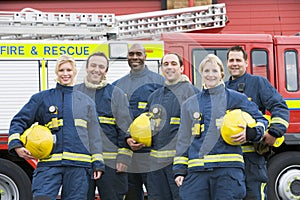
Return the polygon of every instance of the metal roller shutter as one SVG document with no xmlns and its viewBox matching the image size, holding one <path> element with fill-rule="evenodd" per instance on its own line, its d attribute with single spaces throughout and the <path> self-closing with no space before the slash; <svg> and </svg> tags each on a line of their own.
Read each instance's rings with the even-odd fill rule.
<svg viewBox="0 0 300 200">
<path fill-rule="evenodd" d="M 27 60 L 23 61 L 0 61 L 0 123 L 0 133 L 6 133 L 9 128 L 10 122 L 13 117 L 29 99 L 33 94 L 39 92 L 39 66 L 38 61 L 30 61 Z"/>
</svg>

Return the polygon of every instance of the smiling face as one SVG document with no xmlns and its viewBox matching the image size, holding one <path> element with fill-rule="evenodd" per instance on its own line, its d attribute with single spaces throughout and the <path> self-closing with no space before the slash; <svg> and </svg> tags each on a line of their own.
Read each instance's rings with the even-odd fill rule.
<svg viewBox="0 0 300 200">
<path fill-rule="evenodd" d="M 128 63 L 132 71 L 136 72 L 140 71 L 145 68 L 145 63 L 146 57 L 145 50 L 143 46 L 139 44 L 133 44 L 130 48 L 128 52 Z"/>
<path fill-rule="evenodd" d="M 74 84 L 74 80 L 76 75 L 75 67 L 74 67 L 72 62 L 68 61 L 61 64 L 57 67 L 57 79 L 60 84 L 68 86 L 72 86 Z"/>
<path fill-rule="evenodd" d="M 207 88 L 211 88 L 215 87 L 221 83 L 224 76 L 224 68 L 222 62 L 216 55 L 212 54 L 208 54 L 201 62 L 199 66 L 199 71 L 201 72 L 202 80 L 204 84 Z"/>
<path fill-rule="evenodd" d="M 243 52 L 241 51 L 230 51 L 228 54 L 227 64 L 229 72 L 231 75 L 233 80 L 241 76 L 246 72 L 246 68 L 248 64 L 246 60 L 244 59 Z"/>
<path fill-rule="evenodd" d="M 211 88 L 215 87 L 220 84 L 220 83 L 222 80 L 222 73 L 220 67 L 216 64 L 214 64 L 210 62 L 206 62 L 206 63 L 203 68 L 202 75 L 202 79 L 204 83 L 207 88 Z"/>
<path fill-rule="evenodd" d="M 107 62 L 106 58 L 102 56 L 98 56 L 96 55 L 89 58 L 88 64 L 86 68 L 87 76 L 87 81 L 94 84 L 99 84 L 101 80 L 103 80 L 105 77 L 108 69 Z"/>
<path fill-rule="evenodd" d="M 174 54 L 166 54 L 162 60 L 162 62 L 161 69 L 163 74 L 166 80 L 166 81 L 171 82 L 169 83 L 175 82 L 180 78 L 182 73 L 183 73 L 183 67 L 184 66 L 180 65 L 179 57 Z"/>
</svg>

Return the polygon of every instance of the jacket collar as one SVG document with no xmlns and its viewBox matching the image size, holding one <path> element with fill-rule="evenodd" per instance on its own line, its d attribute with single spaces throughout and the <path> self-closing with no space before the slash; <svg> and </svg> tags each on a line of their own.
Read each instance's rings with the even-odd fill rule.
<svg viewBox="0 0 300 200">
<path fill-rule="evenodd" d="M 245 79 L 248 75 L 246 71 L 243 75 L 233 80 L 232 79 L 232 75 L 229 79 L 229 83 L 231 83 L 240 82 L 240 81 Z"/>
<path fill-rule="evenodd" d="M 136 72 L 130 71 L 130 75 L 129 73 L 130 78 L 137 78 L 145 76 L 149 71 L 148 67 L 146 65 L 145 68 L 140 71 Z"/>
<path fill-rule="evenodd" d="M 57 89 L 62 91 L 63 92 L 70 93 L 73 91 L 73 87 L 75 86 L 68 86 L 62 85 L 59 83 L 57 83 L 56 86 Z"/>
<path fill-rule="evenodd" d="M 225 87 L 224 83 L 222 83 L 217 86 L 216 87 L 207 89 L 208 88 L 203 88 L 204 95 L 205 94 L 210 94 L 210 95 L 214 94 L 218 94 L 224 91 L 225 89 Z"/>
</svg>

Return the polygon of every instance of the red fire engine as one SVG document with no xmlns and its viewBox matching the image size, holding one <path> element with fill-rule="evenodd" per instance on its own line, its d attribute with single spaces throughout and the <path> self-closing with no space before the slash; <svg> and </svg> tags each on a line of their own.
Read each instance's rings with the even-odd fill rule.
<svg viewBox="0 0 300 200">
<path fill-rule="evenodd" d="M 0 29 L 0 97 L 0 161 L 0 196 L 10 199 L 31 199 L 30 182 L 32 173 L 36 165 L 36 160 L 24 160 L 8 155 L 7 150 L 7 130 L 9 126 L 9 120 L 34 92 L 50 88 L 55 84 L 52 82 L 55 60 L 60 53 L 68 53 L 74 56 L 79 66 L 83 66 L 88 53 L 98 50 L 104 51 L 110 59 L 110 70 L 109 81 L 113 81 L 128 72 L 122 68 L 126 65 L 126 50 L 129 43 L 140 42 L 144 44 L 148 55 L 147 65 L 153 70 L 159 72 L 159 61 L 163 53 L 172 51 L 182 55 L 184 59 L 185 73 L 195 85 L 201 87 L 201 79 L 197 68 L 201 60 L 209 53 L 213 53 L 220 57 L 226 67 L 226 54 L 229 47 L 236 45 L 242 46 L 249 56 L 249 65 L 247 69 L 249 73 L 266 77 L 285 99 L 290 110 L 290 124 L 283 144 L 278 148 L 274 148 L 274 152 L 269 161 L 269 199 L 300 199 L 299 183 L 300 179 L 300 85 L 299 77 L 300 45 L 300 36 L 275 36 L 271 34 L 231 34 L 221 31 L 228 28 L 225 4 L 215 4 L 207 7 L 193 8 L 119 16 L 111 14 L 96 14 L 44 13 L 31 9 L 20 12 L 2 12 L 0 16 L 5 18 L 0 25 L 8 27 Z M 94 26 L 96 21 L 101 18 L 103 24 L 99 26 Z M 207 33 L 184 33 L 182 32 L 202 31 Z M 98 29 L 105 30 L 105 34 L 99 33 Z M 229 73 L 225 72 L 225 79 L 229 77 Z M 76 35 L 73 27 L 76 23 Z M 133 36 L 135 40 L 128 41 Z M 53 28 L 55 24 L 60 26 Z M 118 26 L 114 26 L 117 22 Z"/>
</svg>

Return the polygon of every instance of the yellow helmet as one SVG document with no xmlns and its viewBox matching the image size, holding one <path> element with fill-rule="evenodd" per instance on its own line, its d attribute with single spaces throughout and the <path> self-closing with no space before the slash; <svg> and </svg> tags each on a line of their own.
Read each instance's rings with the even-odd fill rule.
<svg viewBox="0 0 300 200">
<path fill-rule="evenodd" d="M 131 124 L 129 128 L 129 131 L 132 138 L 139 143 L 143 143 L 144 145 L 148 147 L 151 146 L 152 140 L 152 133 L 150 124 L 150 120 L 153 115 L 152 113 L 146 112 L 147 113 L 143 113 L 134 120 Z"/>
<path fill-rule="evenodd" d="M 52 150 L 53 146 L 53 137 L 51 132 L 47 127 L 36 124 L 34 124 L 34 125 L 24 131 L 24 132 L 20 137 L 20 139 L 24 145 L 26 149 L 28 149 L 33 157 L 40 159 L 47 158 L 50 154 Z"/>
<path fill-rule="evenodd" d="M 252 128 L 256 126 L 256 122 L 252 117 L 250 114 L 239 109 L 233 109 L 235 110 L 227 111 L 223 119 L 220 132 L 223 139 L 227 144 L 234 145 L 239 145 L 241 144 L 237 142 L 233 142 L 231 136 L 239 133 L 243 131 L 243 128 L 242 128 L 237 125 L 244 125 Z"/>
</svg>

